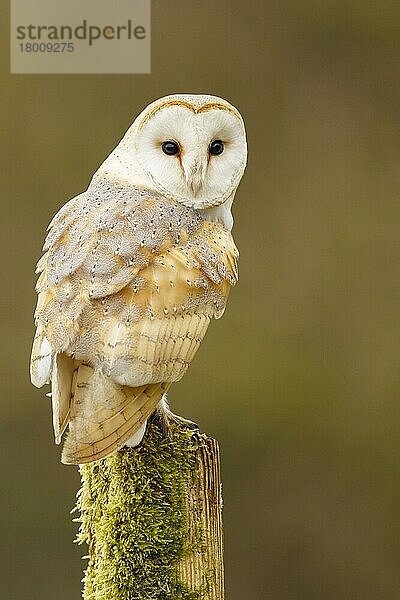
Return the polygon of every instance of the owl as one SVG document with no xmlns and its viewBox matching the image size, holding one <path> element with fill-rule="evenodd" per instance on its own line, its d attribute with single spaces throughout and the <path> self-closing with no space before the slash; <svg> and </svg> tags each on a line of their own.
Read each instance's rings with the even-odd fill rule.
<svg viewBox="0 0 400 600">
<path fill-rule="evenodd" d="M 38 265 L 36 328 L 31 360 L 31 381 L 38 388 L 50 382 L 55 440 L 57 444 L 68 427 L 61 460 L 67 464 L 82 464 L 103 458 L 125 445 L 137 446 L 143 437 L 149 417 L 156 410 L 168 418 L 171 414 L 165 399 L 169 386 L 183 377 L 195 355 L 212 319 L 222 317 L 231 287 L 237 282 L 237 251 L 231 233 L 233 222 L 231 208 L 235 193 L 246 167 L 247 149 L 244 122 L 238 110 L 221 98 L 208 95 L 171 95 L 153 102 L 138 116 L 121 141 L 93 176 L 87 190 L 65 204 L 52 220 Z"/>
</svg>

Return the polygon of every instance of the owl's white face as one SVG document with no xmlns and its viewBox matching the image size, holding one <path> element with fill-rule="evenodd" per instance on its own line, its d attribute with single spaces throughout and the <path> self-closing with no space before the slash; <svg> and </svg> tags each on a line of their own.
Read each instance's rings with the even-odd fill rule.
<svg viewBox="0 0 400 600">
<path fill-rule="evenodd" d="M 149 106 L 141 113 L 120 143 L 101 168 L 102 173 L 138 185 L 143 183 L 160 193 L 193 208 L 202 209 L 220 205 L 233 197 L 246 166 L 247 154 L 246 136 L 243 121 L 238 111 L 226 101 L 213 96 L 188 96 L 180 95 L 162 98 Z"/>
</svg>

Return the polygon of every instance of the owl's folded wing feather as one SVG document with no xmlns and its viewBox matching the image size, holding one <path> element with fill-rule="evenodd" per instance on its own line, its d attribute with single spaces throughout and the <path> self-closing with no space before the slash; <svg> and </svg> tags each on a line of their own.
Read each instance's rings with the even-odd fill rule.
<svg viewBox="0 0 400 600">
<path fill-rule="evenodd" d="M 65 442 L 62 454 L 62 462 L 66 464 L 81 464 L 97 460 L 106 456 L 123 445 L 129 437 L 143 425 L 154 410 L 169 386 L 163 383 L 151 384 L 144 386 L 133 388 L 116 384 L 113 380 L 88 366 L 82 365 L 79 368 L 74 391 L 74 401 L 71 407 L 71 421 L 70 430 Z"/>
</svg>

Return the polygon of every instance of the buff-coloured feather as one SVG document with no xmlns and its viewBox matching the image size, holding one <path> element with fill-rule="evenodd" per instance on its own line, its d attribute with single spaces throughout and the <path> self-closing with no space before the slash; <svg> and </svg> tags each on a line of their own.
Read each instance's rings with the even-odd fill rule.
<svg viewBox="0 0 400 600">
<path fill-rule="evenodd" d="M 52 397 L 53 424 L 56 444 L 60 444 L 62 435 L 67 427 L 69 421 L 73 379 L 75 364 L 72 358 L 63 353 L 60 353 L 55 356 L 53 365 L 51 382 L 52 386 L 51 399 Z"/>
<path fill-rule="evenodd" d="M 97 460 L 120 448 L 146 421 L 170 386 L 164 383 L 150 384 L 134 388 L 117 384 L 111 379 L 85 365 L 79 367 L 74 396 L 74 401 L 71 413 L 71 426 L 65 442 L 62 454 L 62 462 L 66 464 L 80 464 Z"/>
</svg>

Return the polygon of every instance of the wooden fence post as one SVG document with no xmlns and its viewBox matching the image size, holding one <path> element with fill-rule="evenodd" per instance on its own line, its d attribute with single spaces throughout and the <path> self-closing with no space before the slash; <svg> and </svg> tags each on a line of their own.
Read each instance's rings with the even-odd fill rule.
<svg viewBox="0 0 400 600">
<path fill-rule="evenodd" d="M 77 507 L 80 525 L 77 541 L 88 544 L 88 565 L 85 572 L 83 596 L 85 600 L 224 600 L 222 506 L 219 447 L 217 441 L 195 431 L 172 425 L 170 435 L 166 436 L 156 419 L 150 421 L 146 435 L 138 448 L 125 448 L 104 459 L 80 467 L 82 486 L 78 494 Z"/>
</svg>

